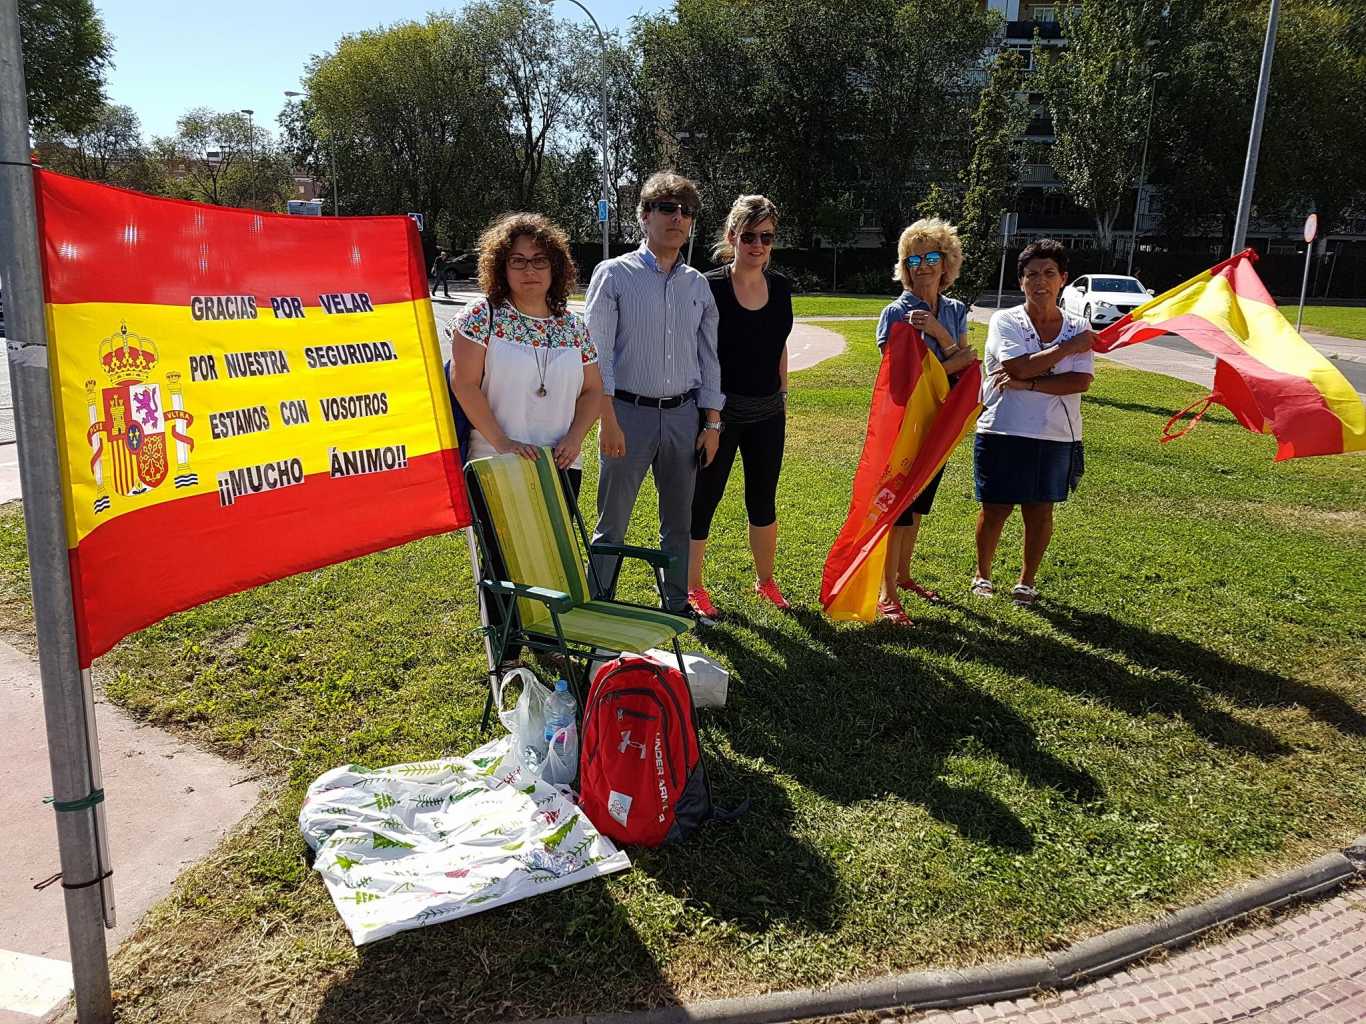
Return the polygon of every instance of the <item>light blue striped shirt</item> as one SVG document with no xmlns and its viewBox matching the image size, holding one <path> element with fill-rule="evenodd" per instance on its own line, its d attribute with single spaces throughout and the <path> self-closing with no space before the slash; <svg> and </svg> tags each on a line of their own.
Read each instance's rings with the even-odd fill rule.
<svg viewBox="0 0 1366 1024">
<path fill-rule="evenodd" d="M 599 365 L 606 395 L 614 395 L 618 389 L 660 399 L 695 391 L 698 408 L 719 410 L 724 406 L 717 349 L 718 310 L 705 276 L 678 260 L 666 275 L 644 242 L 638 250 L 597 264 L 586 293 L 586 312 L 591 338 L 599 353 Z"/>
</svg>

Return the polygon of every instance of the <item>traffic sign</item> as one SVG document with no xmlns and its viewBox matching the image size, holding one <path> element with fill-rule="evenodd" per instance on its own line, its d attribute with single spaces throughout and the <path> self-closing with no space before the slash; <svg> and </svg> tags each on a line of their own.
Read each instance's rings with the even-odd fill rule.
<svg viewBox="0 0 1366 1024">
<path fill-rule="evenodd" d="M 1311 243 L 1316 238 L 1318 222 L 1316 213 L 1310 213 L 1306 220 L 1304 225 L 1303 238 L 1306 243 Z"/>
<path fill-rule="evenodd" d="M 1003 239 L 1007 240 L 1015 234 L 1018 228 L 1018 213 L 1011 212 L 1001 214 L 1001 229 Z"/>
<path fill-rule="evenodd" d="M 424 229 L 424 215 L 420 212 L 410 212 L 406 215 L 415 222 L 420 234 Z"/>
<path fill-rule="evenodd" d="M 608 219 L 608 201 L 605 199 L 600 199 L 597 204 L 597 218 L 599 223 L 605 223 Z"/>
</svg>

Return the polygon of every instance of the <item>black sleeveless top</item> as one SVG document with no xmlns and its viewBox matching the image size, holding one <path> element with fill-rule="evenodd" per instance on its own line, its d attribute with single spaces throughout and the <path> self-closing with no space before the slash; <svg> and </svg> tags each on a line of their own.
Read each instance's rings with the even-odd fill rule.
<svg viewBox="0 0 1366 1024">
<path fill-rule="evenodd" d="M 738 302 L 731 283 L 729 266 L 723 266 L 706 273 L 719 313 L 718 352 L 721 371 L 721 388 L 724 394 L 752 397 L 774 396 L 780 389 L 779 364 L 793 325 L 793 314 L 790 282 L 784 276 L 766 270 L 764 274 L 768 285 L 769 297 L 767 304 L 758 310 L 747 309 Z"/>
</svg>

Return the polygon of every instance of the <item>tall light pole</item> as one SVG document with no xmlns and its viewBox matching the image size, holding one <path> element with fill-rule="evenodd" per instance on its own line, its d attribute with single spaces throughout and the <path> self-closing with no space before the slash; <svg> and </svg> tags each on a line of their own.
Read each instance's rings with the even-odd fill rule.
<svg viewBox="0 0 1366 1024">
<path fill-rule="evenodd" d="M 339 216 L 339 180 L 336 169 L 334 137 L 329 129 L 328 138 L 328 144 L 334 204 L 334 216 Z M 283 94 L 288 98 L 296 98 L 302 96 L 300 92 L 286 89 Z"/>
<path fill-rule="evenodd" d="M 1246 160 L 1233 236 L 1231 255 L 1240 252 L 1245 246 L 1257 163 L 1270 79 L 1278 21 L 1279 0 L 1271 0 L 1267 29 L 1262 56 Z"/>
<path fill-rule="evenodd" d="M 114 1017 L 104 929 L 115 921 L 93 698 L 88 675 L 79 666 L 65 525 L 66 519 L 53 406 L 43 288 L 19 13 L 15 0 L 0 0 L 0 275 L 5 287 L 10 385 L 13 396 L 28 555 L 61 878 L 77 1012 L 83 1024 L 110 1024 Z"/>
<path fill-rule="evenodd" d="M 256 186 L 256 171 L 254 151 L 254 109 L 242 108 L 240 112 L 246 114 L 249 120 L 249 157 L 251 168 L 251 179 L 250 190 L 252 207 L 255 208 L 257 203 Z"/>
<path fill-rule="evenodd" d="M 609 53 L 605 36 L 592 12 L 578 0 L 566 0 L 582 10 L 589 18 L 598 34 L 602 55 L 602 76 L 600 86 L 600 118 L 602 125 L 601 153 L 602 171 L 601 193 L 598 213 L 602 228 L 603 260 L 610 258 L 608 205 L 609 185 L 608 156 L 609 152 L 608 97 L 609 68 L 608 59 Z M 548 6 L 555 0 L 542 0 Z"/>
<path fill-rule="evenodd" d="M 1158 81 L 1169 76 L 1167 72 L 1155 72 L 1152 77 L 1152 84 L 1150 88 L 1150 107 L 1145 132 L 1135 205 L 1131 241 L 1126 272 L 1130 277 L 1133 273 L 1133 264 L 1139 228 L 1139 217 L 1146 175 L 1146 160 Z"/>
</svg>

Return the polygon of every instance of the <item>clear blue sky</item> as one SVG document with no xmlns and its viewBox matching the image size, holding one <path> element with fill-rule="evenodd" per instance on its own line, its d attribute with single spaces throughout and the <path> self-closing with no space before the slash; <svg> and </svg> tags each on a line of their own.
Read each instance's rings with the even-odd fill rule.
<svg viewBox="0 0 1366 1024">
<path fill-rule="evenodd" d="M 96 6 L 114 40 L 116 65 L 108 75 L 106 92 L 112 102 L 131 106 L 141 119 L 144 137 L 172 134 L 177 117 L 191 107 L 206 106 L 215 110 L 254 109 L 256 123 L 276 132 L 276 118 L 285 102 L 284 89 L 299 89 L 299 79 L 310 56 L 331 50 L 342 35 L 404 20 L 421 20 L 431 10 L 461 9 L 464 3 L 435 4 L 421 0 L 341 0 L 307 5 L 268 0 L 231 0 L 221 3 L 202 3 L 197 0 L 96 0 Z M 633 14 L 670 7 L 668 0 L 583 0 L 604 29 L 626 28 Z M 586 20 L 581 11 L 562 0 L 554 5 L 558 17 Z"/>
</svg>

